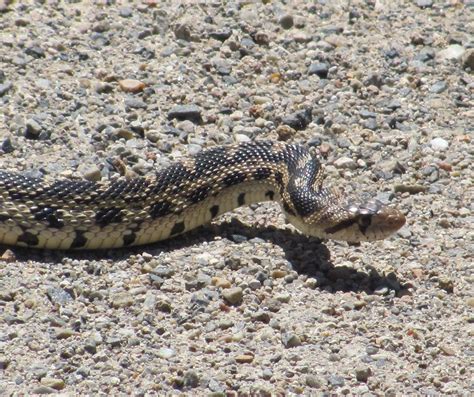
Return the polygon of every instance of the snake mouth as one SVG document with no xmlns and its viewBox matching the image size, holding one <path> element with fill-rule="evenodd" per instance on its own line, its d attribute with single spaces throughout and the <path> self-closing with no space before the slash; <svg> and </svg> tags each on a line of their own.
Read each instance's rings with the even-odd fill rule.
<svg viewBox="0 0 474 397">
<path fill-rule="evenodd" d="M 336 224 L 324 229 L 325 234 L 330 238 L 352 242 L 369 241 L 381 240 L 389 236 L 399 230 L 406 222 L 405 216 L 398 210 L 386 206 L 381 202 L 377 200 L 373 200 L 360 205 L 350 205 L 345 208 L 347 217 Z"/>
<path fill-rule="evenodd" d="M 405 225 L 406 219 L 404 215 L 398 210 L 386 207 L 379 212 L 371 216 L 371 224 L 364 232 L 359 223 L 359 228 L 364 235 L 370 236 L 370 240 L 380 240 L 385 238 L 396 232 Z"/>
</svg>

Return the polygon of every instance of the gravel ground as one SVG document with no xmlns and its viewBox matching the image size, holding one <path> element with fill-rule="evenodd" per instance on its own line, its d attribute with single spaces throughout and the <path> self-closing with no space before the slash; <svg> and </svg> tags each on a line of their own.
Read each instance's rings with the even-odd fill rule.
<svg viewBox="0 0 474 397">
<path fill-rule="evenodd" d="M 317 146 L 327 166 L 327 183 L 352 192 L 364 192 L 395 203 L 407 214 L 407 225 L 397 235 L 385 241 L 355 246 L 330 241 L 321 244 L 296 233 L 284 220 L 276 203 L 266 203 L 236 210 L 211 225 L 171 241 L 147 247 L 94 253 L 44 252 L 2 248 L 0 266 L 0 395 L 60 393 L 64 395 L 293 395 L 304 394 L 384 396 L 407 395 L 472 395 L 473 389 L 473 180 L 474 2 L 447 0 L 324 2 L 206 2 L 144 1 L 122 5 L 112 2 L 4 1 L 0 0 L 0 161 L 2 169 L 21 170 L 30 174 L 99 180 L 120 177 L 112 164 L 118 160 L 140 176 L 213 145 L 265 138 Z"/>
</svg>

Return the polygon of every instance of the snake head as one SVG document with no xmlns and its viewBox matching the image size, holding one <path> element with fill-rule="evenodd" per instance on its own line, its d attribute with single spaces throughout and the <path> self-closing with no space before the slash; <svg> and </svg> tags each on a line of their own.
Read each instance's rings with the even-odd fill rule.
<svg viewBox="0 0 474 397">
<path fill-rule="evenodd" d="M 340 196 L 331 196 L 334 201 L 328 202 L 327 201 L 323 211 L 317 212 L 306 217 L 297 216 L 285 210 L 288 220 L 302 233 L 322 239 L 328 239 L 344 241 L 354 243 L 379 240 L 386 238 L 401 228 L 406 222 L 405 216 L 398 210 L 388 206 L 377 200 L 370 200 L 356 205 L 354 201 L 349 204 L 341 205 L 339 200 Z"/>
<path fill-rule="evenodd" d="M 341 208 L 337 217 L 338 221 L 334 224 L 323 229 L 327 238 L 352 242 L 369 241 L 381 240 L 389 236 L 397 231 L 405 224 L 406 220 L 405 216 L 398 210 L 390 207 L 384 204 L 380 201 L 375 199 L 358 205 L 351 204 Z"/>
</svg>

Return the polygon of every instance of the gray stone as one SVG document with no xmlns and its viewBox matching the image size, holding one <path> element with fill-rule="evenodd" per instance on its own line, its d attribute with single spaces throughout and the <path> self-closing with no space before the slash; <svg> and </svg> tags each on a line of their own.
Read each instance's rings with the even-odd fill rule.
<svg viewBox="0 0 474 397">
<path fill-rule="evenodd" d="M 329 70 L 329 65 L 326 63 L 313 63 L 309 66 L 308 71 L 308 75 L 312 75 L 316 74 L 317 75 L 322 79 L 327 79 Z"/>
<path fill-rule="evenodd" d="M 373 345 L 368 345 L 366 348 L 366 352 L 368 355 L 372 355 L 376 354 L 379 350 L 378 347 L 377 347 Z"/>
<path fill-rule="evenodd" d="M 183 381 L 185 387 L 194 388 L 198 387 L 199 385 L 200 379 L 198 375 L 195 371 L 189 370 L 184 374 Z"/>
<path fill-rule="evenodd" d="M 416 3 L 418 7 L 423 8 L 431 8 L 433 5 L 433 1 L 431 0 L 417 0 Z"/>
<path fill-rule="evenodd" d="M 201 145 L 193 144 L 189 144 L 187 148 L 190 156 L 194 156 L 201 152 L 202 151 L 202 147 Z"/>
<path fill-rule="evenodd" d="M 201 123 L 202 121 L 201 110 L 199 106 L 193 105 L 177 105 L 169 111 L 168 115 L 168 119 L 189 120 L 195 123 Z"/>
<path fill-rule="evenodd" d="M 262 378 L 266 380 L 270 380 L 273 376 L 273 371 L 269 368 L 264 368 L 262 372 Z"/>
<path fill-rule="evenodd" d="M 379 127 L 379 126 L 376 119 L 374 118 L 370 118 L 366 120 L 365 120 L 364 124 L 363 122 L 364 127 L 373 131 L 377 130 Z"/>
<path fill-rule="evenodd" d="M 255 321 L 259 321 L 267 324 L 270 322 L 271 318 L 269 313 L 265 311 L 258 311 L 252 315 L 252 319 Z"/>
<path fill-rule="evenodd" d="M 42 131 L 42 127 L 36 120 L 32 119 L 28 119 L 26 122 L 25 130 L 25 134 L 24 134 L 27 139 L 36 139 L 38 138 L 41 131 Z"/>
<path fill-rule="evenodd" d="M 47 295 L 53 304 L 57 304 L 61 306 L 63 306 L 69 303 L 73 300 L 72 296 L 68 292 L 61 288 L 51 286 L 47 288 Z"/>
<path fill-rule="evenodd" d="M 57 393 L 57 390 L 54 389 L 50 387 L 41 385 L 37 387 L 32 390 L 32 393 L 35 394 L 43 395 L 44 394 L 50 394 Z"/>
<path fill-rule="evenodd" d="M 52 89 L 51 88 L 51 82 L 49 79 L 45 79 L 41 78 L 35 81 L 36 86 L 41 89 L 46 90 Z"/>
<path fill-rule="evenodd" d="M 283 345 L 287 348 L 291 348 L 300 346 L 301 344 L 301 339 L 295 334 L 290 332 L 288 333 L 284 333 L 282 336 L 282 341 Z"/>
<path fill-rule="evenodd" d="M 0 370 L 6 370 L 9 365 L 11 361 L 11 359 L 7 357 L 2 355 L 1 357 L 0 355 Z"/>
<path fill-rule="evenodd" d="M 2 152 L 6 153 L 10 153 L 14 151 L 14 147 L 10 138 L 5 138 L 2 143 L 0 147 Z"/>
<path fill-rule="evenodd" d="M 24 50 L 25 54 L 37 59 L 46 57 L 45 56 L 45 52 L 42 48 L 37 45 L 33 45 L 29 47 L 28 47 Z"/>
<path fill-rule="evenodd" d="M 448 87 L 446 82 L 444 81 L 438 81 L 430 87 L 430 92 L 438 94 L 444 92 L 447 88 Z"/>
<path fill-rule="evenodd" d="M 377 114 L 366 109 L 363 109 L 359 111 L 359 114 L 363 119 L 376 118 Z"/>
<path fill-rule="evenodd" d="M 401 108 L 401 102 L 397 99 L 395 99 L 391 101 L 385 106 L 389 109 L 393 111 L 399 108 Z"/>
<path fill-rule="evenodd" d="M 303 130 L 311 123 L 312 119 L 312 109 L 308 107 L 308 109 L 296 112 L 287 116 L 283 117 L 282 123 L 287 125 L 296 130 Z"/>
<path fill-rule="evenodd" d="M 179 24 L 175 27 L 174 31 L 175 37 L 178 39 L 186 41 L 191 41 L 192 36 L 191 33 L 191 27 L 187 24 Z"/>
<path fill-rule="evenodd" d="M 294 20 L 292 15 L 288 14 L 284 14 L 286 15 L 281 16 L 279 20 L 279 25 L 285 29 L 289 29 L 292 28 L 294 24 Z"/>
<path fill-rule="evenodd" d="M 0 84 L 0 97 L 4 96 L 13 86 L 13 84 L 11 82 L 7 81 L 5 82 Z"/>
<path fill-rule="evenodd" d="M 145 109 L 147 108 L 147 104 L 142 100 L 137 98 L 126 98 L 124 102 L 126 107 L 132 109 Z"/>
<path fill-rule="evenodd" d="M 327 378 L 328 383 L 332 386 L 335 387 L 341 387 L 345 385 L 345 381 L 343 377 L 338 375 L 329 375 Z"/>
<path fill-rule="evenodd" d="M 324 384 L 325 383 L 323 379 L 315 375 L 310 374 L 306 376 L 305 381 L 306 385 L 312 388 L 321 388 Z"/>
<path fill-rule="evenodd" d="M 128 18 L 132 16 L 133 14 L 133 9 L 130 7 L 126 6 L 119 8 L 119 15 L 124 18 Z"/>
<path fill-rule="evenodd" d="M 232 34 L 232 30 L 231 30 L 227 28 L 223 28 L 223 29 L 215 31 L 209 33 L 209 36 L 212 37 L 212 38 L 220 41 L 223 42 L 229 38 L 230 38 Z"/>
<path fill-rule="evenodd" d="M 262 286 L 260 281 L 256 279 L 254 279 L 249 282 L 249 286 L 252 290 L 256 290 L 260 288 Z"/>
<path fill-rule="evenodd" d="M 232 71 L 232 64 L 228 61 L 221 59 L 216 59 L 213 61 L 213 65 L 219 75 L 224 76 L 229 76 Z"/>
<path fill-rule="evenodd" d="M 367 382 L 369 377 L 372 375 L 372 372 L 370 367 L 358 367 L 360 368 L 356 368 L 355 372 L 357 381 L 362 382 Z"/>
</svg>

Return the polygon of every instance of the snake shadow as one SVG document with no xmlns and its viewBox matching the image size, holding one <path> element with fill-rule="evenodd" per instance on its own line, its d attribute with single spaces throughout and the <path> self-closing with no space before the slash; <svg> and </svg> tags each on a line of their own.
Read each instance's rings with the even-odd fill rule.
<svg viewBox="0 0 474 397">
<path fill-rule="evenodd" d="M 116 260 L 127 260 L 130 256 L 146 252 L 154 256 L 165 252 L 169 252 L 212 241 L 217 237 L 227 239 L 236 244 L 258 238 L 275 244 L 281 247 L 291 268 L 300 274 L 315 278 L 317 288 L 332 292 L 340 291 L 347 292 L 364 292 L 368 294 L 389 295 L 399 295 L 408 289 L 410 285 L 403 285 L 393 272 L 387 275 L 380 273 L 376 268 L 371 267 L 366 271 L 360 271 L 351 267 L 343 265 L 335 266 L 331 259 L 331 254 L 326 245 L 317 239 L 305 236 L 295 231 L 268 226 L 263 227 L 255 226 L 250 227 L 234 218 L 229 222 L 225 222 L 217 225 L 205 225 L 185 234 L 166 241 L 142 246 L 110 250 L 78 251 L 59 251 L 35 250 L 13 247 L 17 261 L 33 260 L 43 263 L 54 263 L 59 265 L 64 258 L 95 260 L 103 259 Z"/>
</svg>

